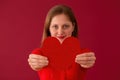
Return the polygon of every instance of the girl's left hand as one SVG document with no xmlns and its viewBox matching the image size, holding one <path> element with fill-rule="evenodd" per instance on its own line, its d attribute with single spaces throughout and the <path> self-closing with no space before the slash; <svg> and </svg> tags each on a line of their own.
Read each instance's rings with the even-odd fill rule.
<svg viewBox="0 0 120 80">
<path fill-rule="evenodd" d="M 89 68 L 93 66 L 95 64 L 96 56 L 95 58 L 95 53 L 93 52 L 85 52 L 87 53 L 78 54 L 75 59 L 75 62 L 81 65 L 81 67 L 85 68 Z"/>
</svg>

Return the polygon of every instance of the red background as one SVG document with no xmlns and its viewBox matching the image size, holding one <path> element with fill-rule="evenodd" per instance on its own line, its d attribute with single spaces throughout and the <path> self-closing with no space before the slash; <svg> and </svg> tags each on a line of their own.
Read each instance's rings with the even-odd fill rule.
<svg viewBox="0 0 120 80">
<path fill-rule="evenodd" d="M 97 59 L 96 62 L 95 66 L 89 70 L 86 79 L 89 80 L 120 80 L 119 74 L 120 72 L 119 55 L 120 57 L 120 41 L 120 35 L 119 37 L 120 31 L 120 10 L 119 1 L 115 0 L 98 0 L 46 0 L 42 0 L 44 1 L 36 0 L 0 0 L 0 80 L 39 80 L 37 73 L 30 68 L 27 62 L 27 59 L 29 54 L 34 48 L 39 47 L 43 28 L 45 17 L 49 9 L 56 4 L 65 4 L 70 6 L 73 10 L 77 19 L 77 20 L 80 27 L 79 37 L 80 35 L 81 45 L 83 47 L 87 47 L 93 50 L 96 54 Z"/>
</svg>

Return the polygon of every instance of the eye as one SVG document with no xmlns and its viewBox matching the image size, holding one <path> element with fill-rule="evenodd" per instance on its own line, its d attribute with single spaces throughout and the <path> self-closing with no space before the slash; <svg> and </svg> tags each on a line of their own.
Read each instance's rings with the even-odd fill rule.
<svg viewBox="0 0 120 80">
<path fill-rule="evenodd" d="M 64 30 L 65 29 L 69 28 L 69 25 L 65 24 L 66 25 L 63 25 Z"/>
<path fill-rule="evenodd" d="M 57 25 L 53 25 L 52 28 L 57 29 L 58 29 L 58 26 Z"/>
</svg>

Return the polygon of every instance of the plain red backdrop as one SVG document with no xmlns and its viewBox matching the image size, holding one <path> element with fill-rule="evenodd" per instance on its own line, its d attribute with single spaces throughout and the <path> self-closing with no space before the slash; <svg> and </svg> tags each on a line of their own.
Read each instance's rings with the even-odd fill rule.
<svg viewBox="0 0 120 80">
<path fill-rule="evenodd" d="M 79 35 L 82 48 L 86 47 L 92 49 L 96 54 L 97 59 L 94 67 L 90 69 L 89 70 L 87 75 L 86 80 L 120 80 L 119 74 L 120 70 L 119 58 L 120 54 L 120 48 L 119 50 L 120 42 L 120 35 L 119 37 L 120 31 L 120 10 L 119 1 L 115 0 L 84 0 L 0 0 L 0 80 L 39 80 L 37 73 L 30 68 L 27 61 L 28 56 L 33 49 L 39 47 L 45 18 L 48 11 L 51 7 L 57 4 L 65 4 L 71 7 L 76 17 L 80 28 Z"/>
</svg>

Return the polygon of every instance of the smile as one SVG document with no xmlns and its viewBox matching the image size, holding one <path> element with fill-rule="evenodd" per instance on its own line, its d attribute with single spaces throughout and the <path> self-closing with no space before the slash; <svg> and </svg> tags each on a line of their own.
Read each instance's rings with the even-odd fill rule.
<svg viewBox="0 0 120 80">
<path fill-rule="evenodd" d="M 59 39 L 64 39 L 66 37 L 64 36 L 58 36 Z"/>
</svg>

